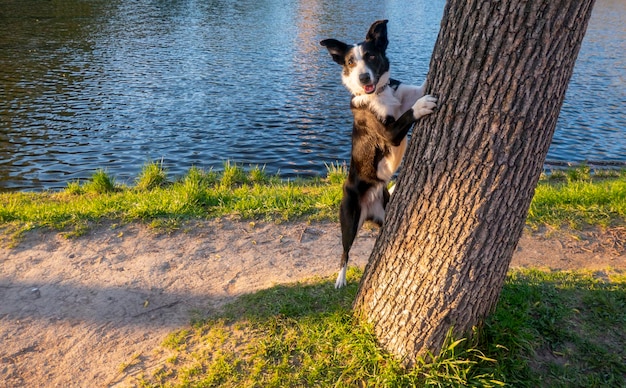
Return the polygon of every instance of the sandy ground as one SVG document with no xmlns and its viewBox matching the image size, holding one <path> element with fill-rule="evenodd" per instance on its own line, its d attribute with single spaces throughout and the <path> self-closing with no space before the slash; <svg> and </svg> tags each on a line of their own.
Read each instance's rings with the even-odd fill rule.
<svg viewBox="0 0 626 388">
<path fill-rule="evenodd" d="M 132 379 L 132 368 L 122 373 L 122 365 L 137 356 L 150 355 L 168 333 L 188 325 L 193 314 L 204 315 L 240 294 L 320 275 L 327 276 L 336 273 L 341 250 L 339 225 L 332 223 L 307 224 L 298 223 L 272 224 L 218 220 L 191 224 L 171 234 L 158 233 L 138 223 L 117 227 L 110 225 L 94 227 L 87 235 L 69 240 L 53 232 L 30 232 L 16 248 L 0 248 L 0 387 L 71 387 L 126 386 Z M 617 229 L 609 232 L 587 231 L 574 238 L 562 234 L 548 238 L 543 234 L 524 233 L 511 266 L 565 269 L 626 270 L 625 229 Z M 351 264 L 364 267 L 378 230 L 363 230 L 353 248 Z"/>
</svg>

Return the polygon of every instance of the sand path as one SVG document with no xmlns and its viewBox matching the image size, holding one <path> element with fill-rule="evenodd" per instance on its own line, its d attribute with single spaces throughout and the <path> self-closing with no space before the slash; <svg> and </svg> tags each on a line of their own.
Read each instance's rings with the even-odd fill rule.
<svg viewBox="0 0 626 388">
<path fill-rule="evenodd" d="M 316 276 L 328 276 L 336 273 L 341 250 L 339 225 L 335 223 L 288 223 L 280 224 L 254 223 L 226 220 L 196 222 L 170 234 L 160 233 L 138 223 L 115 227 L 111 225 L 94 227 L 86 236 L 68 240 L 54 232 L 30 231 L 16 248 L 0 248 L 0 387 L 68 387 L 123 386 L 133 377 L 121 372 L 121 365 L 137 354 L 150 354 L 170 331 L 189 325 L 192 314 L 206 314 L 237 295 Z M 551 269 L 626 269 L 625 241 L 626 233 L 622 228 L 606 233 L 589 230 L 576 239 L 561 235 L 551 238 L 525 232 L 513 259 L 512 266 L 528 266 Z M 365 267 L 378 230 L 366 230 L 360 234 L 353 248 L 351 264 Z"/>
</svg>

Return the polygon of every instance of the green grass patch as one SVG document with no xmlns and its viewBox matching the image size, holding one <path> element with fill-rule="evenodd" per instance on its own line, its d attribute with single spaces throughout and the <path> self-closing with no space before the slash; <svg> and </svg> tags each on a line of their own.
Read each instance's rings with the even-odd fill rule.
<svg viewBox="0 0 626 388">
<path fill-rule="evenodd" d="M 30 229 L 43 227 L 64 230 L 70 235 L 80 235 L 90 224 L 105 220 L 117 222 L 143 221 L 155 225 L 174 226 L 182 220 L 194 218 L 207 219 L 226 216 L 275 222 L 299 220 L 322 220 L 337 221 L 342 192 L 342 185 L 347 173 L 347 166 L 338 164 L 327 165 L 328 173 L 325 178 L 284 180 L 267 174 L 264 169 L 257 166 L 245 169 L 241 166 L 227 162 L 222 172 L 206 171 L 193 166 L 185 176 L 174 179 L 167 176 L 167 171 L 159 161 L 146 164 L 132 186 L 121 185 L 104 170 L 99 170 L 86 182 L 73 181 L 62 191 L 0 193 L 0 228 L 18 234 Z M 606 227 L 626 224 L 626 172 L 616 172 L 597 176 L 584 171 L 563 174 L 562 179 L 551 174 L 540 181 L 529 211 L 527 222 L 532 227 L 547 226 L 581 228 L 587 225 Z"/>
<path fill-rule="evenodd" d="M 486 353 L 498 360 L 498 368 L 507 376 L 506 381 L 513 386 L 533 387 L 537 386 L 560 387 L 595 387 L 624 386 L 626 382 L 626 291 L 626 277 L 620 273 L 596 272 L 546 272 L 528 270 L 509 273 L 495 313 L 489 318 L 480 341 Z"/>
<path fill-rule="evenodd" d="M 279 286 L 241 297 L 216 316 L 194 321 L 192 327 L 172 333 L 164 342 L 161 351 L 170 355 L 154 372 L 143 371 L 137 383 L 142 386 L 191 387 L 217 386 L 230 387 L 312 387 L 316 386 L 355 387 L 375 386 L 388 387 L 464 387 L 468 386 L 565 387 L 625 386 L 626 377 L 626 276 L 615 273 L 514 271 L 508 275 L 497 309 L 480 330 L 476 330 L 471 338 L 456 340 L 450 338 L 441 353 L 429 361 L 421 360 L 413 370 L 404 370 L 397 361 L 378 346 L 370 326 L 356 319 L 351 310 L 361 272 L 352 268 L 348 275 L 349 285 L 341 291 L 334 290 L 332 279 L 315 279 L 308 282 Z"/>
<path fill-rule="evenodd" d="M 99 194 L 105 194 L 114 192 L 116 189 L 115 178 L 110 175 L 106 170 L 98 169 L 92 176 L 91 180 L 82 187 L 85 192 Z"/>
<path fill-rule="evenodd" d="M 545 225 L 560 227 L 565 225 L 571 228 L 578 229 L 588 225 L 606 227 L 624 225 L 626 218 L 626 174 L 608 177 L 602 176 L 592 179 L 585 173 L 571 173 L 569 178 L 563 181 L 556 181 L 549 179 L 540 181 L 536 189 L 535 194 L 528 213 L 527 222 L 530 226 Z"/>
<path fill-rule="evenodd" d="M 342 184 L 345 180 L 348 174 L 348 168 L 345 163 L 341 164 L 338 162 L 329 164 L 325 164 L 327 171 L 327 177 L 328 181 L 332 184 Z"/>
<path fill-rule="evenodd" d="M 83 230 L 86 224 L 102 220 L 129 221 L 145 221 L 171 225 L 177 221 L 194 218 L 208 219 L 218 217 L 229 216 L 278 222 L 303 219 L 318 220 L 336 220 L 338 205 L 341 198 L 341 183 L 336 180 L 333 184 L 329 179 L 281 180 L 278 176 L 268 176 L 263 169 L 256 166 L 247 171 L 243 167 L 226 163 L 223 172 L 206 171 L 193 166 L 185 176 L 170 182 L 161 163 L 150 163 L 145 166 L 137 179 L 135 188 L 119 185 L 105 171 L 99 170 L 86 182 L 70 182 L 65 190 L 58 192 L 49 191 L 38 193 L 26 192 L 0 193 L 0 225 L 14 231 L 43 227 L 61 230 Z"/>
<path fill-rule="evenodd" d="M 146 163 L 143 167 L 136 181 L 135 189 L 145 191 L 150 190 L 164 186 L 167 184 L 167 172 L 163 165 L 163 161 L 159 162 L 154 162 Z"/>
</svg>

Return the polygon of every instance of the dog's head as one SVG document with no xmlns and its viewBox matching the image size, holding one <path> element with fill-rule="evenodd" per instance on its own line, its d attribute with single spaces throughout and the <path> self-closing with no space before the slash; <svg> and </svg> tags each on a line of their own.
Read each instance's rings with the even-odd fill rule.
<svg viewBox="0 0 626 388">
<path fill-rule="evenodd" d="M 382 89 L 389 82 L 389 62 L 385 54 L 388 43 L 387 32 L 387 20 L 378 20 L 371 25 L 364 41 L 353 46 L 334 39 L 327 39 L 320 42 L 322 46 L 327 48 L 334 61 L 343 67 L 342 80 L 344 84 L 353 95 L 370 94 Z"/>
</svg>

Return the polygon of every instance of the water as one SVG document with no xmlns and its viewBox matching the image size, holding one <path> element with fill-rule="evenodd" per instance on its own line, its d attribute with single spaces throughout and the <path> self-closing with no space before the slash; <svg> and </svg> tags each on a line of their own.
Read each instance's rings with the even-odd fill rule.
<svg viewBox="0 0 626 388">
<path fill-rule="evenodd" d="M 146 161 L 163 161 L 171 176 L 182 175 L 192 166 L 220 169 L 226 159 L 247 165 L 265 166 L 268 172 L 286 176 L 324 174 L 325 164 L 349 159 L 351 121 L 346 90 L 340 85 L 340 71 L 318 42 L 331 36 L 354 42 L 361 41 L 372 20 L 389 18 L 390 46 L 388 50 L 394 77 L 410 83 L 421 83 L 427 72 L 429 59 L 437 35 L 444 1 L 367 2 L 326 0 L 303 2 L 292 0 L 195 1 L 117 0 L 0 0 L 0 191 L 54 189 L 62 188 L 71 180 L 87 178 L 98 168 L 104 168 L 121 182 L 130 184 Z M 626 70 L 626 4 L 620 0 L 598 0 L 575 70 L 548 158 L 556 162 L 591 160 L 626 162 Z"/>
</svg>

